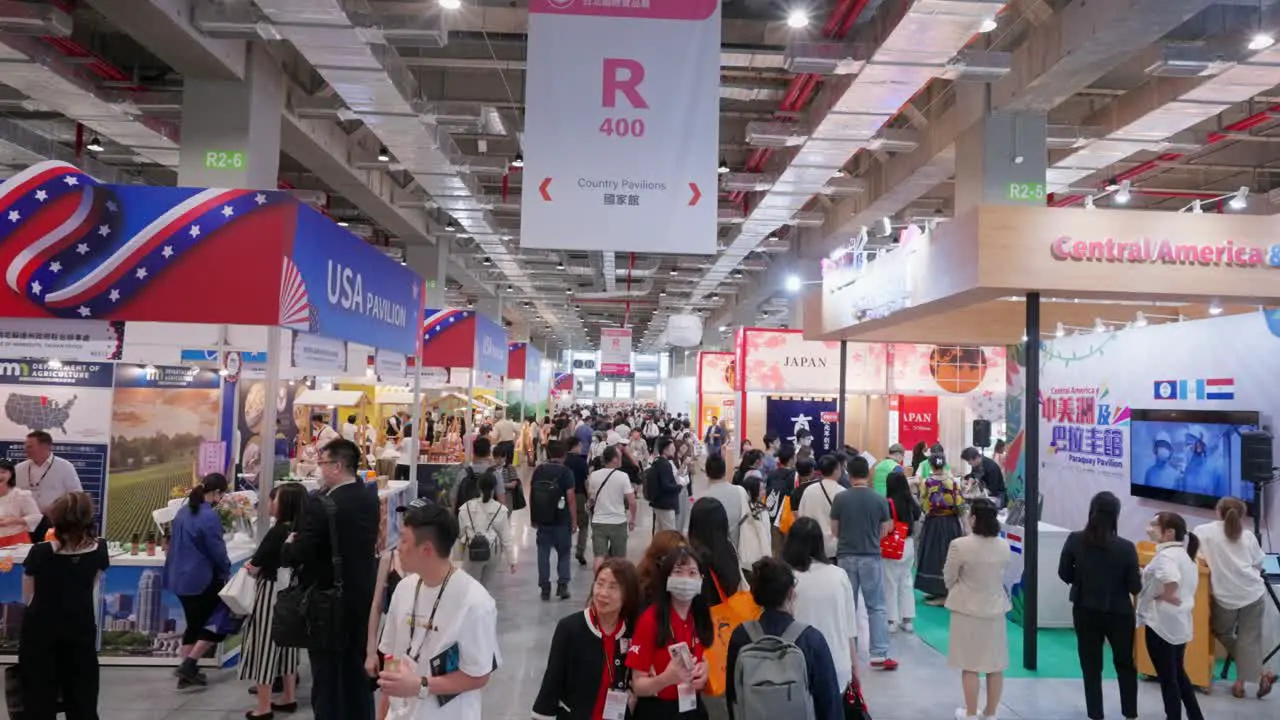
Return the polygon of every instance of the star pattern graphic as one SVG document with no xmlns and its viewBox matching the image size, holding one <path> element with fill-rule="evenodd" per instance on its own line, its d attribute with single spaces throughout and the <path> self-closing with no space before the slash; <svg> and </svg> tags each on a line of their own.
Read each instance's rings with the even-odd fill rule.
<svg viewBox="0 0 1280 720">
<path fill-rule="evenodd" d="M 110 234 L 111 228 L 109 224 L 104 224 L 99 226 L 97 231 L 100 236 L 105 237 Z"/>
<path fill-rule="evenodd" d="M 61 262 L 55 261 L 50 264 L 49 269 L 52 273 L 59 273 L 62 268 Z"/>
<path fill-rule="evenodd" d="M 191 238 L 199 238 L 201 231 L 199 225 L 192 225 L 188 232 Z"/>
<path fill-rule="evenodd" d="M 40 295 L 43 289 L 39 281 L 35 281 L 31 283 L 31 292 L 36 295 Z"/>
<path fill-rule="evenodd" d="M 148 274 L 146 267 L 141 267 L 137 269 L 135 274 L 138 279 L 145 279 Z"/>
<path fill-rule="evenodd" d="M 16 223 L 21 219 L 21 214 L 16 210 L 11 210 L 8 214 L 8 221 Z"/>
<path fill-rule="evenodd" d="M 173 247 L 170 245 L 165 245 L 161 253 L 166 260 L 172 257 L 174 253 Z"/>
<path fill-rule="evenodd" d="M 41 189 L 37 190 L 34 196 L 36 200 L 40 202 L 44 202 L 48 198 L 48 194 L 45 190 Z"/>
<path fill-rule="evenodd" d="M 257 193 L 254 197 L 254 201 L 256 205 L 260 206 L 264 205 L 267 201 L 267 196 L 263 193 Z"/>
<path fill-rule="evenodd" d="M 89 317 L 91 314 L 91 310 L 87 306 L 81 305 L 77 310 L 78 314 L 82 317 Z"/>
<path fill-rule="evenodd" d="M 76 253 L 80 255 L 86 255 L 90 250 L 88 244 L 84 243 L 78 243 L 76 247 Z"/>
<path fill-rule="evenodd" d="M 230 218 L 234 213 L 234 209 L 229 205 L 227 205 L 222 207 L 221 214 L 226 218 Z"/>
<path fill-rule="evenodd" d="M 117 302 L 120 298 L 120 291 L 116 288 L 112 288 L 109 293 L 108 298 L 110 302 Z"/>
</svg>

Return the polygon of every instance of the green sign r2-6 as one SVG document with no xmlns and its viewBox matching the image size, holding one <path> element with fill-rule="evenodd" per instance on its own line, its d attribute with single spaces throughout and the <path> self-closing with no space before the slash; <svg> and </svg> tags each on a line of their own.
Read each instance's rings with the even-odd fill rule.
<svg viewBox="0 0 1280 720">
<path fill-rule="evenodd" d="M 246 164 L 245 155 L 243 151 L 209 151 L 205 153 L 204 162 L 205 169 L 228 170 L 240 170 L 245 168 Z"/>
<path fill-rule="evenodd" d="M 1046 187 L 1044 182 L 1010 182 L 1008 188 L 1008 199 L 1022 201 L 1043 201 L 1046 197 Z"/>
</svg>

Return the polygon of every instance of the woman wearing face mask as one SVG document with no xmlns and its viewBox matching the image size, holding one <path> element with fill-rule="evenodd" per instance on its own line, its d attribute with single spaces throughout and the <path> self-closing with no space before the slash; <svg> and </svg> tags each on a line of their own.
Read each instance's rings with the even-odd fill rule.
<svg viewBox="0 0 1280 720">
<path fill-rule="evenodd" d="M 1203 720 L 1195 689 L 1185 670 L 1185 650 L 1193 635 L 1192 617 L 1199 580 L 1199 570 L 1194 559 L 1199 545 L 1197 537 L 1187 531 L 1185 520 L 1177 513 L 1161 512 L 1155 515 L 1147 527 L 1148 537 L 1157 544 L 1156 554 L 1143 570 L 1141 591 L 1138 597 L 1137 616 L 1139 625 L 1144 626 L 1148 653 L 1156 672 L 1161 688 L 1166 720 L 1181 720 L 1183 705 L 1190 720 Z"/>
<path fill-rule="evenodd" d="M 596 571 L 590 600 L 586 609 L 561 619 L 555 629 L 540 690 L 533 706 L 534 720 L 610 720 L 623 717 L 629 696 L 630 675 L 624 664 L 640 604 L 640 590 L 636 569 L 628 560 L 611 558 L 603 561 Z"/>
<path fill-rule="evenodd" d="M 963 534 L 959 517 L 964 501 L 959 489 L 949 471 L 945 456 L 940 451 L 940 446 L 936 446 L 926 466 L 930 469 L 930 476 L 921 484 L 922 506 L 925 517 L 917 547 L 918 562 L 915 588 L 926 595 L 925 603 L 936 606 L 942 605 L 948 592 L 943 572 L 951 542 Z"/>
<path fill-rule="evenodd" d="M 705 649 L 714 641 L 714 630 L 709 608 L 701 597 L 702 575 L 698 559 L 688 547 L 677 547 L 662 560 L 657 579 L 666 590 L 640 617 L 625 664 L 632 670 L 632 689 L 637 698 L 632 720 L 705 720 L 707 716 L 700 694 L 707 681 L 707 666 L 703 659 Z"/>
</svg>

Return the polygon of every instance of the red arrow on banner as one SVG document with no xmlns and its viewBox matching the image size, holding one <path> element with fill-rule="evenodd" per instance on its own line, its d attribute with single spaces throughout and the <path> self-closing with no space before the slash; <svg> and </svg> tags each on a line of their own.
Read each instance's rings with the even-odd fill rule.
<svg viewBox="0 0 1280 720">
<path fill-rule="evenodd" d="M 552 181 L 552 177 L 546 177 L 539 186 L 539 190 L 544 201 L 551 201 L 552 199 L 548 191 L 550 185 Z"/>
<path fill-rule="evenodd" d="M 693 194 L 691 199 L 688 204 L 690 206 L 695 206 L 699 201 L 702 195 L 696 183 L 690 181 L 689 186 Z"/>
</svg>

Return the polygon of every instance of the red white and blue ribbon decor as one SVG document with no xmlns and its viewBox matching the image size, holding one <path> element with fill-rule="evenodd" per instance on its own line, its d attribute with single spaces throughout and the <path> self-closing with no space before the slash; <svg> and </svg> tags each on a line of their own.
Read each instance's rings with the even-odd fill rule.
<svg viewBox="0 0 1280 720">
<path fill-rule="evenodd" d="M 434 313 L 424 322 L 423 335 L 424 341 L 429 341 L 457 323 L 475 315 L 475 310 L 445 309 Z"/>
<path fill-rule="evenodd" d="M 281 201 L 284 196 L 278 193 L 236 189 L 210 189 L 197 192 L 128 236 L 121 231 L 127 213 L 109 188 L 66 162 L 49 161 L 31 167 L 0 186 L 0 244 L 16 238 L 25 244 L 5 270 L 5 280 L 10 288 L 56 316 L 87 318 L 110 317 L 113 308 L 131 299 L 204 237 L 261 208 Z M 77 192 L 81 201 L 56 205 L 66 217 L 43 217 L 55 207 L 54 201 Z"/>
</svg>

